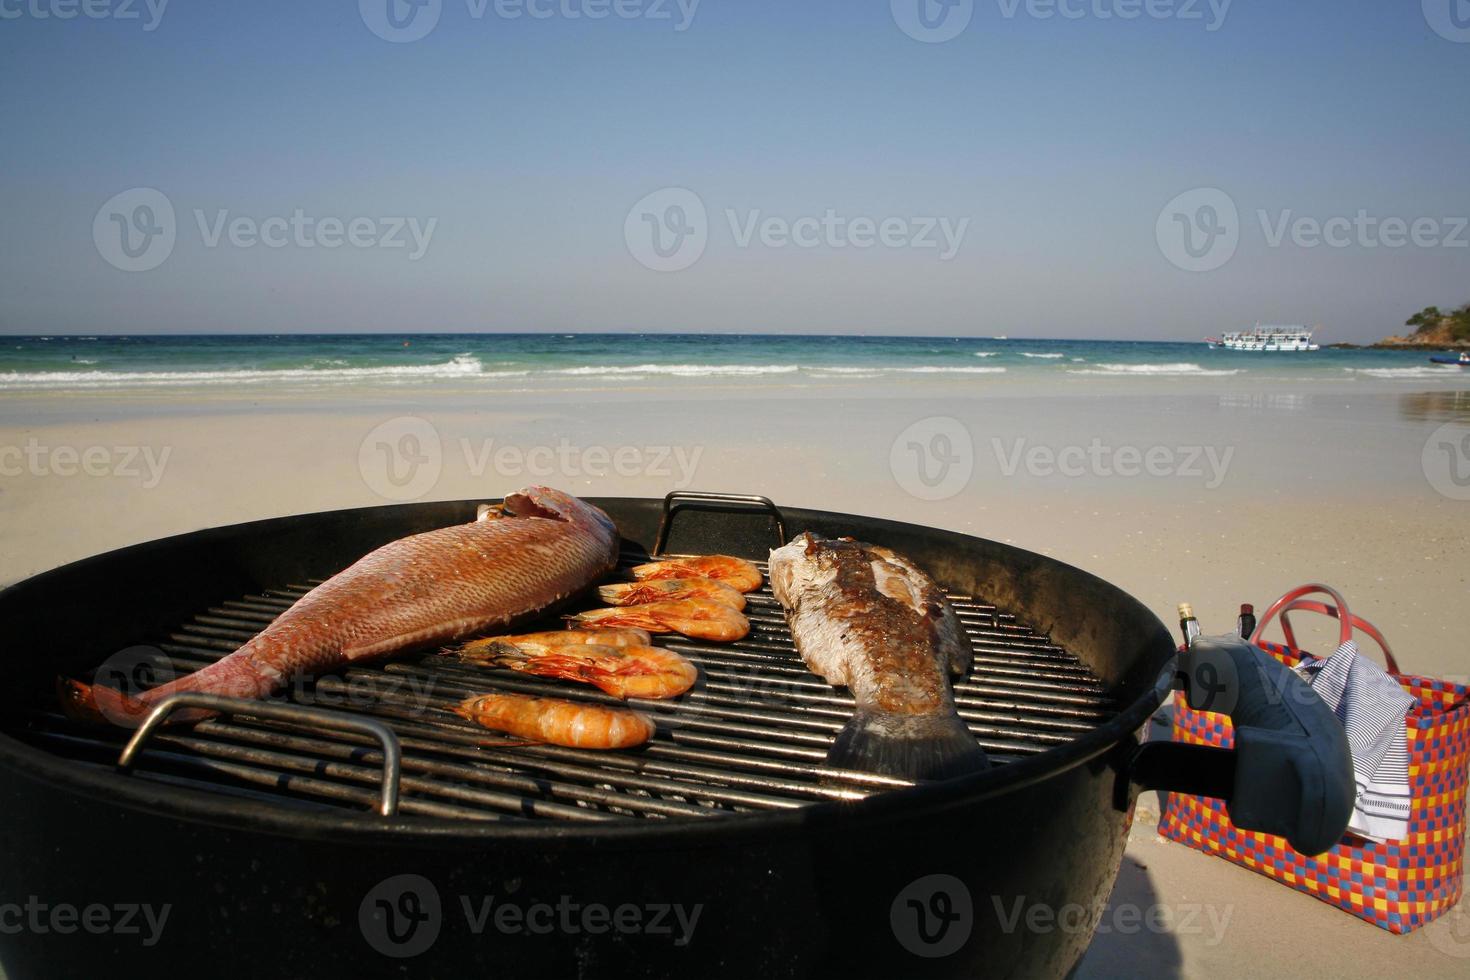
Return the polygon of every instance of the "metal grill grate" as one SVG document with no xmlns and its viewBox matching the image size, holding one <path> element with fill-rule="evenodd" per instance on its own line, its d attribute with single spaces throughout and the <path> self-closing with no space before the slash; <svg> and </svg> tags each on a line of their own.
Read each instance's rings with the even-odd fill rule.
<svg viewBox="0 0 1470 980">
<path fill-rule="evenodd" d="M 696 688 L 674 701 L 627 701 L 656 719 L 659 731 L 651 744 L 631 752 L 599 752 L 518 743 L 470 724 L 446 710 L 470 695 L 498 690 L 622 704 L 588 687 L 470 665 L 431 653 L 348 670 L 301 684 L 279 701 L 345 711 L 384 722 L 398 738 L 402 753 L 399 813 L 432 818 L 612 821 L 645 818 L 708 818 L 739 812 L 791 808 L 822 800 L 855 800 L 908 782 L 830 768 L 822 764 L 828 747 L 852 711 L 852 699 L 808 671 L 795 653 L 780 606 L 766 585 L 747 596 L 751 634 L 740 643 L 715 645 L 662 635 L 654 642 L 685 655 L 701 669 Z M 323 730 L 309 722 L 238 714 L 154 733 L 132 767 L 133 777 L 308 808 L 363 810 L 377 806 L 383 774 L 383 749 L 366 734 Z M 952 596 L 975 650 L 974 670 L 954 688 L 960 714 L 995 763 L 1002 764 L 1061 745 L 1106 721 L 1114 711 L 1099 681 L 1076 658 L 1005 614 L 971 596 Z M 179 674 L 195 670 L 235 650 L 316 584 L 312 582 L 218 603 L 150 644 L 160 662 Z M 22 713 L 10 734 L 83 765 L 113 766 L 129 733 L 75 724 L 54 711 Z M 647 559 L 642 553 L 624 555 L 624 567 Z"/>
</svg>

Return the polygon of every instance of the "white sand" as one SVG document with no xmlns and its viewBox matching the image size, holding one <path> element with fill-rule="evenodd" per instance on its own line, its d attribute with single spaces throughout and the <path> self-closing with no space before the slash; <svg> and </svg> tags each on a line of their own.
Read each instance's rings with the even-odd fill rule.
<svg viewBox="0 0 1470 980">
<path fill-rule="evenodd" d="M 1170 625 L 1177 601 L 1192 601 L 1206 631 L 1232 629 L 1239 602 L 1263 606 L 1290 586 L 1320 579 L 1343 589 L 1357 612 L 1385 630 L 1406 669 L 1444 676 L 1467 673 L 1465 629 L 1455 614 L 1468 598 L 1470 503 L 1437 494 L 1420 466 L 1423 443 L 1440 419 L 1416 420 L 1400 395 L 1318 395 L 1283 409 L 1215 394 L 1117 395 L 1042 399 L 966 397 L 948 385 L 940 398 L 915 399 L 899 388 L 862 399 L 709 387 L 700 395 L 542 395 L 438 396 L 415 388 L 390 395 L 319 398 L 159 400 L 7 398 L 0 428 L 0 447 L 140 448 L 166 463 L 155 487 L 141 451 L 132 464 L 138 475 L 62 475 L 53 455 L 42 455 L 44 475 L 0 476 L 0 511 L 7 530 L 0 548 L 0 582 L 10 582 L 67 561 L 161 535 L 279 515 L 392 502 L 372 487 L 358 463 L 361 446 L 376 426 L 396 418 L 424 419 L 441 439 L 441 474 L 417 499 L 492 497 L 526 483 L 543 482 L 588 495 L 659 496 L 678 486 L 764 493 L 779 503 L 894 518 L 991 537 L 1050 555 L 1100 575 L 1140 598 Z M 957 418 L 970 433 L 974 471 L 966 487 L 945 501 L 918 500 L 914 453 L 901 451 L 897 477 L 890 460 L 895 438 L 913 423 L 935 417 Z M 1103 449 L 1103 473 L 1027 472 L 1026 453 L 1072 447 L 1084 455 L 1095 440 Z M 1172 475 L 1108 475 L 1127 449 L 1170 453 Z M 1229 463 L 1218 486 L 1210 455 Z M 1321 629 L 1312 635 L 1319 648 L 1331 640 Z"/>
</svg>

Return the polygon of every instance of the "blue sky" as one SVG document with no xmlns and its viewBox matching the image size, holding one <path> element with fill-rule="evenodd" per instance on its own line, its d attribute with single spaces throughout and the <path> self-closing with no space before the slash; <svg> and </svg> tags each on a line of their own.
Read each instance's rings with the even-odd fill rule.
<svg viewBox="0 0 1470 980">
<path fill-rule="evenodd" d="M 1067 17 L 1038 0 L 974 0 L 969 24 L 950 40 L 926 44 L 900 29 L 904 0 L 699 0 L 601 0 L 564 0 L 523 0 L 551 16 L 531 17 L 517 1 L 444 0 L 423 38 L 391 43 L 368 27 L 389 0 L 229 4 L 187 0 L 88 0 L 113 17 L 59 19 L 69 0 L 0 0 L 0 331 L 11 333 L 540 330 L 709 330 L 1190 339 L 1259 320 L 1322 323 L 1324 340 L 1367 340 L 1392 332 L 1420 305 L 1470 302 L 1470 234 L 1454 220 L 1470 215 L 1470 41 L 1455 41 L 1470 0 L 1391 3 L 1151 0 L 1063 0 Z M 137 217 L 134 188 L 154 188 L 174 211 L 172 245 L 144 272 L 117 268 L 116 238 Z M 1169 236 L 1202 221 L 1197 189 L 1222 191 L 1237 213 L 1236 238 L 1192 271 Z M 639 260 L 638 228 L 680 216 L 701 222 L 704 251 L 678 271 L 655 271 Z M 663 188 L 692 191 L 705 217 L 668 213 Z M 1418 240 L 1385 246 L 1383 219 L 1419 224 Z M 1338 223 L 1340 247 L 1316 241 L 1297 219 Z M 947 259 L 939 222 L 964 231 Z M 861 234 L 863 222 L 891 229 L 888 243 Z M 325 247 L 361 218 L 357 240 Z M 629 212 L 652 194 L 651 220 Z M 1182 218 L 1160 213 L 1183 193 Z M 301 234 L 280 229 L 298 212 Z"/>
</svg>

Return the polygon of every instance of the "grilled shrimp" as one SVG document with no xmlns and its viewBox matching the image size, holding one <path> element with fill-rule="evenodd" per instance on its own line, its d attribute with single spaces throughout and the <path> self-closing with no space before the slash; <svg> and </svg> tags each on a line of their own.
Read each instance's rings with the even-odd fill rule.
<svg viewBox="0 0 1470 980">
<path fill-rule="evenodd" d="M 587 630 L 564 630 L 489 637 L 472 641 L 452 651 L 467 660 L 488 660 L 505 653 L 513 653 L 526 648 L 544 649 L 579 646 L 591 644 L 608 647 L 645 647 L 651 645 L 651 635 L 642 629 L 591 629 Z"/>
<path fill-rule="evenodd" d="M 709 599 L 726 604 L 738 611 L 743 611 L 746 604 L 744 596 L 740 591 L 718 580 L 705 578 L 672 578 L 601 586 L 597 589 L 602 600 L 612 606 L 631 606 L 663 601 L 674 601 L 693 598 Z"/>
<path fill-rule="evenodd" d="M 646 743 L 655 733 L 655 724 L 647 716 L 629 709 L 504 693 L 472 696 L 454 708 L 455 713 L 485 728 L 525 738 L 573 748 L 604 750 L 630 748 Z"/>
<path fill-rule="evenodd" d="M 752 563 L 743 559 L 719 555 L 671 559 L 649 563 L 633 567 L 632 573 L 635 578 L 644 581 L 675 578 L 703 578 L 719 580 L 743 593 L 749 592 L 759 588 L 762 582 L 761 571 Z"/>
<path fill-rule="evenodd" d="M 502 649 L 487 658 L 473 658 L 484 662 L 537 676 L 561 679 L 590 684 L 615 697 L 661 699 L 675 697 L 688 691 L 698 678 L 697 669 L 690 661 L 676 653 L 649 646 L 629 646 L 625 647 L 586 645 L 554 647 L 527 645 L 519 648 Z"/>
<path fill-rule="evenodd" d="M 742 613 L 722 603 L 709 599 L 694 598 L 676 601 L 651 603 L 643 605 L 591 610 L 568 618 L 583 625 L 634 627 L 657 633 L 677 632 L 691 638 L 722 642 L 733 642 L 749 635 L 750 623 Z"/>
</svg>

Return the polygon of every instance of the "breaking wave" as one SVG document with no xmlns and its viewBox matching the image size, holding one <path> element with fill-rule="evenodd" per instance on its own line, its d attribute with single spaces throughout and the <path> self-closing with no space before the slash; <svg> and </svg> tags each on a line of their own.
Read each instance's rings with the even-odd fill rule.
<svg viewBox="0 0 1470 980">
<path fill-rule="evenodd" d="M 350 383 L 356 381 L 379 381 L 450 379 L 468 377 L 522 376 L 530 372 L 485 372 L 479 360 L 470 354 L 459 354 L 447 362 L 425 365 L 404 365 L 346 368 L 310 368 L 116 372 L 100 371 L 0 372 L 0 389 L 27 390 L 185 386 L 295 381 L 314 383 Z"/>
<path fill-rule="evenodd" d="M 1205 369 L 1195 363 L 1143 364 L 1101 363 L 1094 368 L 1078 369 L 1068 369 L 1068 374 L 1115 376 L 1149 376 L 1168 377 L 1191 376 L 1201 377 L 1210 376 L 1231 376 L 1241 373 L 1244 369 Z"/>
</svg>

